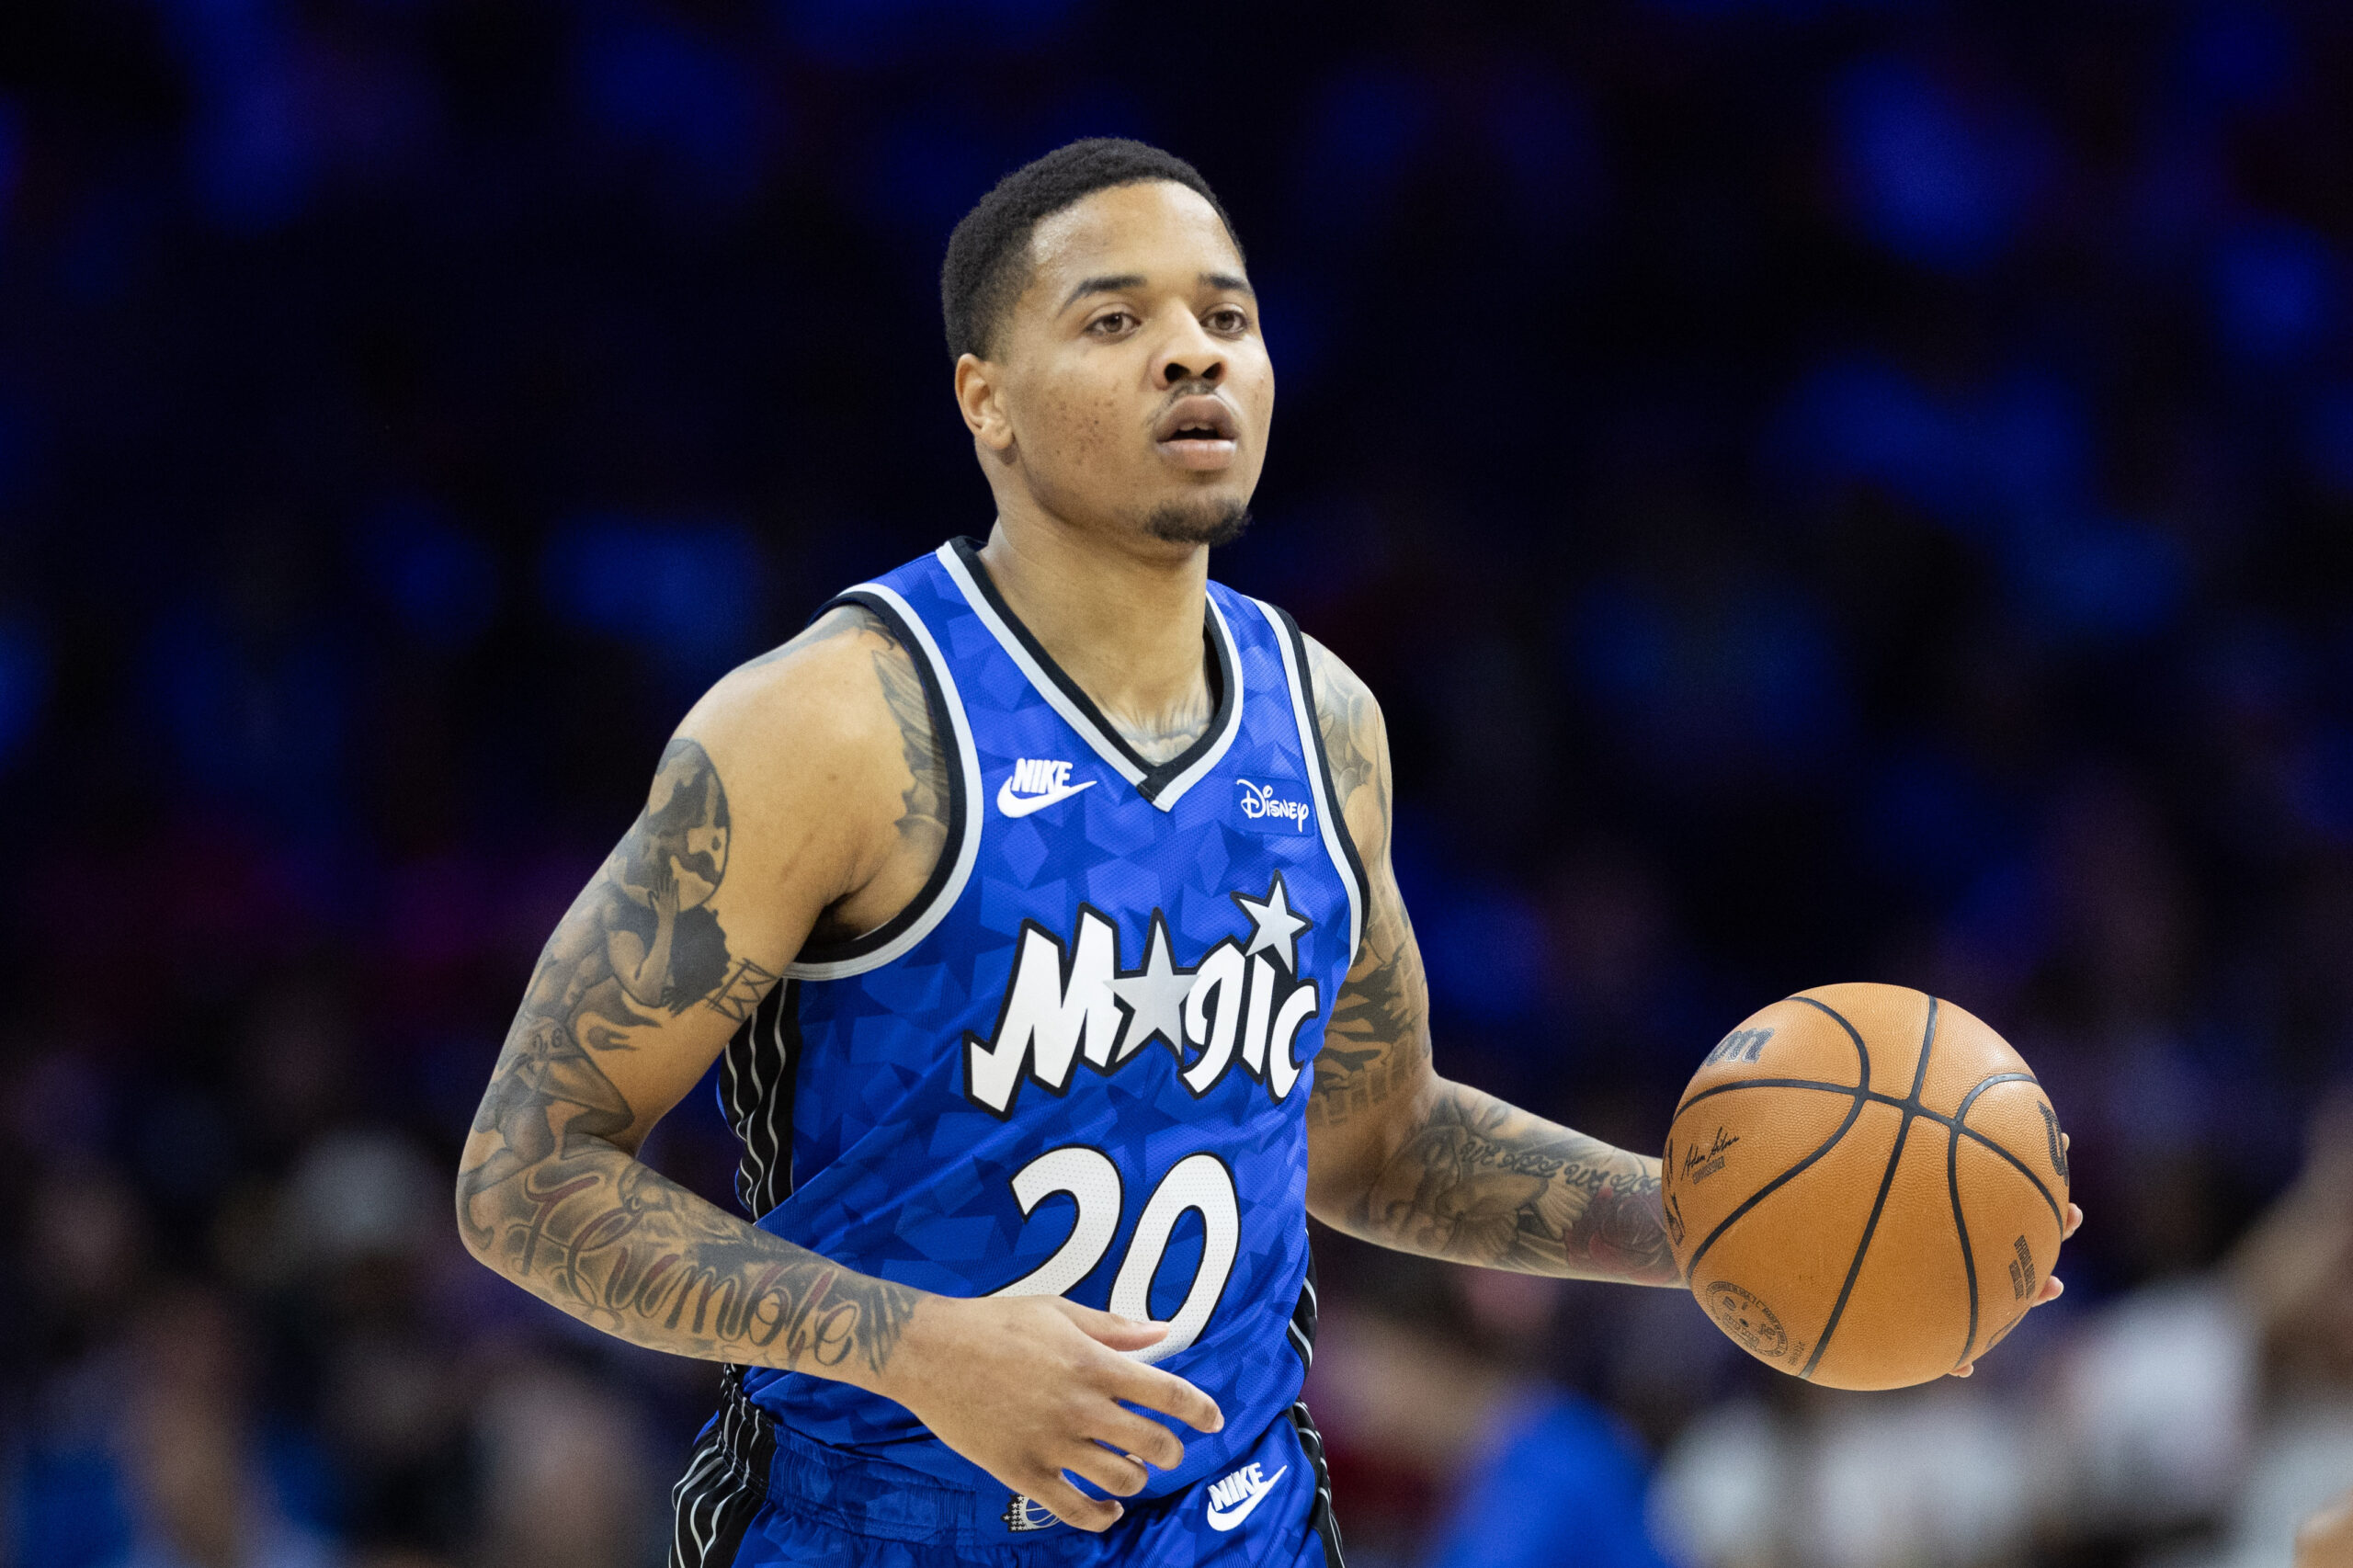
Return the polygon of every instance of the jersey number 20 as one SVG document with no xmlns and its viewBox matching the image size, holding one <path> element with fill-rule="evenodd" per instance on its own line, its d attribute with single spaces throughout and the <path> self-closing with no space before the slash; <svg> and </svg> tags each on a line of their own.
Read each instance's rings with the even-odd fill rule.
<svg viewBox="0 0 2353 1568">
<path fill-rule="evenodd" d="M 1229 1168 L 1212 1154 L 1196 1153 L 1178 1161 L 1154 1188 L 1144 1208 L 1109 1293 L 1109 1311 L 1135 1321 L 1149 1321 L 1149 1290 L 1179 1217 L 1189 1209 L 1201 1214 L 1204 1229 L 1203 1252 L 1194 1278 L 1163 1340 L 1129 1355 L 1148 1364 L 1167 1358 L 1193 1344 L 1211 1317 L 1230 1276 L 1238 1248 L 1239 1221 L 1236 1190 Z M 999 1296 L 1063 1295 L 1086 1277 L 1108 1253 L 1123 1215 L 1123 1187 L 1117 1166 L 1097 1149 L 1074 1145 L 1052 1150 L 1030 1162 L 1010 1183 L 1026 1219 L 1050 1194 L 1067 1193 L 1076 1201 L 1076 1216 L 1071 1233 L 1048 1259 L 1029 1274 L 993 1293 Z"/>
</svg>

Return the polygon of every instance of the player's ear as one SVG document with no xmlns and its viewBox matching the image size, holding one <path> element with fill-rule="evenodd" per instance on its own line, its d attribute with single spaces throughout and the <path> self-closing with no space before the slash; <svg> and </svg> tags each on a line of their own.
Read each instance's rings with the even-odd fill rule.
<svg viewBox="0 0 2353 1568">
<path fill-rule="evenodd" d="M 999 368 L 969 352 L 959 357 L 954 372 L 955 392 L 961 414 L 978 443 L 995 452 L 1005 453 L 1014 442 L 1011 424 L 1003 404 Z"/>
</svg>

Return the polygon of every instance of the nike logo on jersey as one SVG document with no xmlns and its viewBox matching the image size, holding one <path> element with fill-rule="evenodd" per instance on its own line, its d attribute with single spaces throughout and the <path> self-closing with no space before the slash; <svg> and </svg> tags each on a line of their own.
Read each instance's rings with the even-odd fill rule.
<svg viewBox="0 0 2353 1568">
<path fill-rule="evenodd" d="M 1252 1463 L 1210 1485 L 1205 1519 L 1215 1531 L 1230 1531 L 1241 1524 L 1289 1471 L 1287 1464 L 1270 1476 L 1262 1476 L 1260 1464 Z"/>
<path fill-rule="evenodd" d="M 1097 780 L 1089 780 L 1074 785 L 1068 781 L 1073 764 L 1060 760 L 1019 758 L 1013 772 L 1002 783 L 995 801 L 999 811 L 1008 818 L 1020 818 L 1054 804 L 1093 786 Z"/>
<path fill-rule="evenodd" d="M 1103 1075 L 1121 1069 L 1155 1039 L 1167 1046 L 1183 1085 L 1196 1098 L 1206 1094 L 1233 1068 L 1262 1083 L 1277 1105 L 1290 1095 L 1302 1071 L 1293 1053 L 1298 1034 L 1321 1009 L 1317 984 L 1299 977 L 1299 940 L 1316 922 L 1291 908 L 1283 877 L 1277 871 L 1263 899 L 1237 892 L 1227 895 L 1250 924 L 1249 936 L 1222 937 L 1190 968 L 1177 965 L 1165 915 L 1154 911 L 1142 966 L 1131 971 L 1120 963 L 1119 929 L 1102 912 L 1082 903 L 1068 943 L 1036 921 L 1025 921 L 995 1026 L 987 1038 L 967 1032 L 967 1096 L 1001 1118 L 1008 1116 L 1025 1077 L 1060 1096 L 1081 1060 Z"/>
</svg>

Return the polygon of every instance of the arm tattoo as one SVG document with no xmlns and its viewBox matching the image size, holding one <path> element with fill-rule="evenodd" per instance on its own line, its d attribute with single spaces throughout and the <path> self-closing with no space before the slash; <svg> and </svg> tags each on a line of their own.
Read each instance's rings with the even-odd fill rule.
<svg viewBox="0 0 2353 1568">
<path fill-rule="evenodd" d="M 903 812 L 895 825 L 904 845 L 935 861 L 946 843 L 949 792 L 948 757 L 933 722 L 927 697 L 909 653 L 895 641 L 881 619 L 867 615 L 868 630 L 891 640 L 889 647 L 872 653 L 873 666 L 901 738 L 903 757 L 911 779 L 902 795 Z"/>
<path fill-rule="evenodd" d="M 1426 976 L 1413 929 L 1387 862 L 1392 791 L 1386 741 L 1378 707 L 1359 678 L 1312 640 L 1309 658 L 1336 801 L 1371 877 L 1361 948 L 1335 1003 L 1319 1055 L 1307 1113 L 1311 1127 L 1331 1130 L 1389 1119 L 1408 1120 L 1341 1221 L 1364 1238 L 1408 1252 L 1526 1272 L 1672 1284 L 1678 1282 L 1660 1203 L 1658 1165 L 1433 1075 Z M 1420 1104 L 1399 1096 L 1415 1085 L 1425 1089 Z"/>
<path fill-rule="evenodd" d="M 600 1054 L 631 1050 L 665 1021 L 706 1007 L 735 1021 L 748 1016 L 779 977 L 733 951 L 710 904 L 726 871 L 730 821 L 719 774 L 700 744 L 678 739 L 665 751 L 644 812 L 566 915 L 543 952 L 481 1107 L 458 1187 L 460 1222 L 477 1255 L 558 1307 L 633 1342 L 682 1354 L 822 1369 L 857 1360 L 878 1371 L 888 1358 L 915 1303 L 914 1290 L 850 1272 L 727 1214 L 635 1161 L 620 1143 L 638 1120 L 631 1107 L 597 1062 Z"/>
<path fill-rule="evenodd" d="M 1672 1285 L 1680 1278 L 1663 1226 L 1657 1163 L 1552 1124 L 1461 1085 L 1445 1084 L 1427 1115 L 1391 1158 L 1350 1216 L 1352 1231 L 1403 1250 L 1518 1271 Z"/>
<path fill-rule="evenodd" d="M 844 636 L 862 636 L 869 649 L 871 665 L 883 703 L 897 731 L 906 780 L 901 791 L 902 811 L 894 824 L 900 845 L 895 852 L 911 891 L 930 877 L 947 846 L 950 791 L 949 756 L 914 658 L 883 619 L 855 602 L 826 615 L 783 650 L 790 651 Z M 881 922 L 847 919 L 838 903 L 820 914 L 809 939 L 820 945 L 852 939 Z"/>
<path fill-rule="evenodd" d="M 1335 1003 L 1315 1070 L 1308 1113 L 1311 1125 L 1335 1126 L 1379 1108 L 1396 1089 L 1426 1073 L 1430 1058 L 1425 972 L 1409 918 L 1386 865 L 1391 787 L 1381 714 L 1367 687 L 1320 643 L 1310 641 L 1309 658 L 1325 751 L 1332 773 L 1336 806 L 1369 869 L 1376 867 L 1358 953 Z"/>
<path fill-rule="evenodd" d="M 1392 787 L 1384 724 L 1375 699 L 1365 683 L 1318 642 L 1307 640 L 1310 673 L 1317 701 L 1319 724 L 1335 786 L 1336 807 L 1358 834 L 1358 850 L 1368 865 L 1386 857 Z"/>
</svg>

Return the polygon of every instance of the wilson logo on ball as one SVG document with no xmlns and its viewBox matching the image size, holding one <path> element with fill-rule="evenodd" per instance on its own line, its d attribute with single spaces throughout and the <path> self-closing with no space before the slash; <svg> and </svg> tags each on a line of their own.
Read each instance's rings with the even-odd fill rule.
<svg viewBox="0 0 2353 1568">
<path fill-rule="evenodd" d="M 1703 1061 L 1702 1066 L 1736 1062 L 1756 1062 L 1763 1048 L 1771 1039 L 1775 1031 L 1772 1028 L 1735 1029 L 1717 1044 Z"/>
<path fill-rule="evenodd" d="M 2048 1106 L 2037 1103 L 2036 1108 L 2040 1113 L 2045 1128 L 2050 1163 L 2063 1181 L 2071 1179 L 2064 1146 L 2054 1114 Z"/>
</svg>

